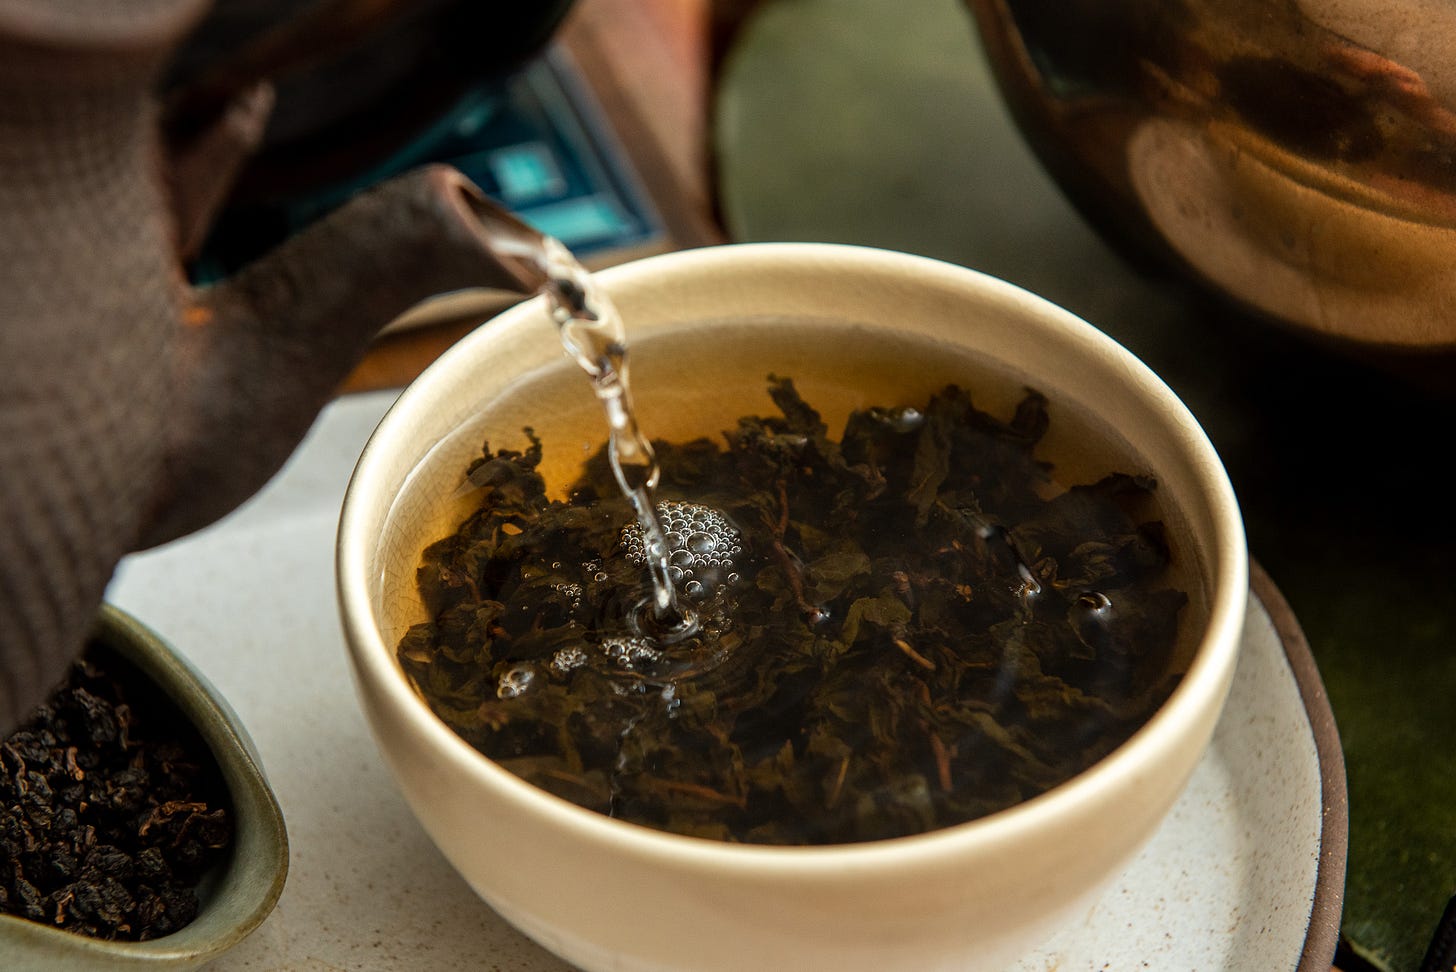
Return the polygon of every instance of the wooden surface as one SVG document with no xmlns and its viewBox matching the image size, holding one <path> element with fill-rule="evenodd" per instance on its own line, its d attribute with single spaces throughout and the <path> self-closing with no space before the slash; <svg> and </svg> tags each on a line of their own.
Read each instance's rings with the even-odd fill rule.
<svg viewBox="0 0 1456 972">
<path fill-rule="evenodd" d="M 723 237 L 715 218 L 709 171 L 708 109 L 710 78 L 709 0 L 579 0 L 558 39 L 576 63 L 601 106 L 664 221 L 675 249 L 721 242 Z"/>
</svg>

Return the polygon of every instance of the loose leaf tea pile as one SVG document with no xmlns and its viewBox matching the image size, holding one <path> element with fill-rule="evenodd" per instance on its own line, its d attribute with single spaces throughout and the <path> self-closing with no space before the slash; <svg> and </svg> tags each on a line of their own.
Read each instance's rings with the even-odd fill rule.
<svg viewBox="0 0 1456 972">
<path fill-rule="evenodd" d="M 688 645 L 656 645 L 640 620 L 649 585 L 633 547 L 632 514 L 617 496 L 604 456 L 595 456 L 564 502 L 549 500 L 538 472 L 543 446 L 533 435 L 526 452 L 485 450 L 467 474 L 482 495 L 480 507 L 455 534 L 427 548 L 417 581 L 431 619 L 410 629 L 397 649 L 400 661 L 436 714 L 482 753 L 545 790 L 614 817 L 684 834 L 770 844 L 841 843 L 906 835 L 970 820 L 1026 800 L 1074 776 L 1126 739 L 1166 698 L 1179 677 L 1172 664 L 1183 593 L 1168 586 L 1169 548 L 1152 508 L 1152 481 L 1123 473 L 1064 489 L 1034 449 L 1048 426 L 1047 401 L 1030 391 L 1006 422 L 979 410 L 965 391 L 948 386 L 921 408 L 875 408 L 852 414 L 837 442 L 789 380 L 769 378 L 779 416 L 742 418 L 725 442 L 655 443 L 662 470 L 659 507 L 692 535 L 671 534 L 675 563 L 713 578 L 691 598 L 703 629 Z M 736 533 L 710 545 L 710 522 L 731 522 Z M 681 555 L 714 547 L 721 556 L 711 563 Z"/>
<path fill-rule="evenodd" d="M 72 669 L 66 682 L 28 722 L 0 744 L 0 911 L 91 937 L 140 941 L 167 935 L 192 921 L 198 910 L 196 888 L 203 874 L 226 855 L 232 839 L 232 820 L 220 771 L 205 744 L 170 702 L 119 659 L 94 647 Z"/>
</svg>

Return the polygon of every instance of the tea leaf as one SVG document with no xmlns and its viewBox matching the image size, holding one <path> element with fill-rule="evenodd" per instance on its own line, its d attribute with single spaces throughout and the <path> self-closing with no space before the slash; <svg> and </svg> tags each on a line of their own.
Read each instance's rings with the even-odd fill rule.
<svg viewBox="0 0 1456 972">
<path fill-rule="evenodd" d="M 648 578 L 619 543 L 631 512 L 618 496 L 605 453 L 591 456 L 565 502 L 547 500 L 536 438 L 525 452 L 485 451 L 467 473 L 482 504 L 453 535 L 427 547 L 417 578 L 431 620 L 410 629 L 398 645 L 399 662 L 438 716 L 479 750 L 545 790 L 603 813 L 692 836 L 769 843 L 826 843 L 887 838 L 968 820 L 1029 798 L 1073 776 L 1126 739 L 1169 694 L 1179 675 L 1171 666 L 1185 595 L 1166 583 L 1170 554 L 1147 478 L 1118 473 L 1091 484 L 1062 486 L 1036 449 L 1051 421 L 1048 400 L 1029 390 L 1008 421 L 984 413 L 959 387 L 947 386 L 920 407 L 871 408 L 851 414 L 837 442 L 789 379 L 770 377 L 769 391 L 780 415 L 742 417 L 722 441 L 656 442 L 664 498 L 716 509 L 736 526 L 741 547 L 718 563 L 691 560 L 684 536 L 676 548 L 713 588 L 698 603 L 704 630 L 679 645 L 655 643 L 640 625 Z M 677 678 L 674 664 L 697 673 Z"/>
<path fill-rule="evenodd" d="M 858 640 L 861 623 L 867 623 L 882 628 L 904 627 L 911 619 L 911 611 L 896 595 L 887 592 L 875 597 L 860 597 L 851 604 L 841 628 L 840 641 L 847 647 L 851 646 Z"/>
</svg>

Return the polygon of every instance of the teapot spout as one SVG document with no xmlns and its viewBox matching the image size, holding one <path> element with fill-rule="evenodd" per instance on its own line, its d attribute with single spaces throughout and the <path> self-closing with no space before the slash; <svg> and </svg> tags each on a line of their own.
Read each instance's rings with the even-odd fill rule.
<svg viewBox="0 0 1456 972">
<path fill-rule="evenodd" d="M 171 429 L 166 478 L 142 545 L 159 544 L 210 523 L 242 502 L 277 471 L 382 326 L 425 298 L 453 290 L 484 287 L 531 295 L 544 283 L 543 272 L 529 254 L 537 232 L 488 200 L 464 175 L 444 165 L 421 168 L 365 193 L 220 284 L 197 291 L 183 314 L 179 383 L 183 401 Z"/>
</svg>

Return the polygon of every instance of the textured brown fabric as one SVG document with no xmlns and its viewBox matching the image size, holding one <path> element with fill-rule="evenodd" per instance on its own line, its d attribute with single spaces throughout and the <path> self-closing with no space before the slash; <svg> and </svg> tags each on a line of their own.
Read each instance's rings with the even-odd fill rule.
<svg viewBox="0 0 1456 972">
<path fill-rule="evenodd" d="M 197 295 L 179 335 L 183 403 L 166 428 L 172 442 L 159 503 L 141 543 L 161 543 L 211 522 L 247 498 L 281 466 L 377 330 L 426 296 L 471 286 L 520 291 L 524 287 L 493 252 L 479 215 L 480 193 L 461 173 L 444 166 L 427 166 L 363 193 L 328 218 L 308 228 L 223 284 Z"/>
<path fill-rule="evenodd" d="M 173 39 L 156 31 L 157 22 L 185 27 L 198 2 L 138 4 L 140 37 L 115 20 L 86 29 L 113 28 L 112 42 L 50 48 L 30 36 L 0 38 L 0 187 L 0 668 L 0 732 L 8 728 L 59 681 L 71 656 L 84 638 L 115 563 L 135 542 L 161 466 L 164 426 L 174 405 L 168 341 L 180 300 L 166 211 L 156 177 L 157 146 L 148 91 L 157 63 Z M 55 6 L 38 0 L 35 4 L 4 3 L 0 31 L 18 19 L 17 8 Z"/>
<path fill-rule="evenodd" d="M 165 172 L 152 92 L 160 63 L 201 11 L 199 0 L 113 0 L 56 5 L 50 0 L 0 0 L 0 736 L 48 693 L 81 647 L 117 561 L 126 553 L 200 527 L 245 500 L 280 466 L 377 329 L 424 296 L 470 286 L 519 287 L 490 251 L 479 217 L 480 193 L 454 170 L 433 166 L 366 193 L 234 279 L 198 295 L 184 287 L 171 212 L 177 200 L 192 218 L 221 199 L 235 165 L 217 165 L 213 185 L 179 186 L 177 178 L 208 178 L 207 165 Z"/>
</svg>

